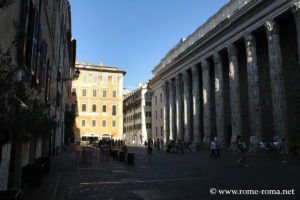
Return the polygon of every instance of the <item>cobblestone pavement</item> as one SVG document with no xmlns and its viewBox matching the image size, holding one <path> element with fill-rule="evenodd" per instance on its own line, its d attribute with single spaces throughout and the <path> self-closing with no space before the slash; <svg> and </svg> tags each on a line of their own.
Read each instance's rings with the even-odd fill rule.
<svg viewBox="0 0 300 200">
<path fill-rule="evenodd" d="M 135 152 L 135 163 L 132 167 L 125 162 L 120 162 L 116 160 L 103 161 L 90 164 L 73 164 L 71 158 L 75 155 L 71 153 L 66 153 L 61 157 L 60 174 L 59 182 L 55 198 L 57 200 L 93 200 L 91 199 L 120 200 L 127 199 L 134 200 L 145 199 L 145 200 L 168 199 L 231 199 L 300 199 L 300 166 L 295 164 L 283 164 L 277 159 L 261 155 L 249 155 L 248 159 L 250 166 L 249 168 L 241 168 L 236 166 L 237 154 L 231 153 L 224 153 L 220 159 L 210 159 L 207 152 L 186 153 L 182 155 L 159 152 L 154 151 L 152 155 L 148 156 L 145 148 L 130 147 L 129 152 Z M 296 190 L 296 195 L 285 196 L 281 195 L 210 195 L 210 188 L 223 189 L 275 190 L 284 189 L 292 189 Z"/>
</svg>

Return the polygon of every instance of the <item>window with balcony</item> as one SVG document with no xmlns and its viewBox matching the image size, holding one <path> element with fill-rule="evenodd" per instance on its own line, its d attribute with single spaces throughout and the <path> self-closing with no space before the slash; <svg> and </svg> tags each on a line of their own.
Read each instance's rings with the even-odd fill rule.
<svg viewBox="0 0 300 200">
<path fill-rule="evenodd" d="M 93 82 L 96 83 L 98 82 L 98 77 L 99 76 L 95 75 L 93 77 Z"/>
<path fill-rule="evenodd" d="M 116 76 L 112 76 L 112 84 L 115 85 L 117 84 L 117 77 Z"/>
<path fill-rule="evenodd" d="M 103 75 L 102 78 L 102 82 L 103 84 L 107 84 L 108 80 L 108 76 L 107 75 Z"/>
<path fill-rule="evenodd" d="M 105 98 L 107 97 L 107 89 L 103 89 L 103 93 L 102 97 Z"/>
<path fill-rule="evenodd" d="M 87 93 L 87 89 L 83 88 L 85 89 L 82 89 L 82 96 L 86 97 Z"/>
<path fill-rule="evenodd" d="M 106 108 L 106 104 L 103 104 L 102 107 L 102 112 L 105 113 L 107 109 Z"/>
<path fill-rule="evenodd" d="M 113 98 L 117 98 L 117 91 L 115 90 L 113 90 Z"/>
<path fill-rule="evenodd" d="M 97 97 L 97 89 L 93 89 L 93 97 Z"/>
<path fill-rule="evenodd" d="M 97 108 L 96 104 L 93 104 L 92 107 L 92 112 L 96 112 Z"/>
<path fill-rule="evenodd" d="M 86 104 L 82 104 L 82 112 L 86 112 Z"/>
<path fill-rule="evenodd" d="M 112 120 L 112 127 L 115 128 L 116 126 L 116 120 Z"/>
<path fill-rule="evenodd" d="M 102 127 L 106 127 L 106 120 L 102 120 Z"/>
<path fill-rule="evenodd" d="M 112 115 L 116 115 L 116 107 L 117 109 L 116 105 L 112 105 Z"/>
</svg>

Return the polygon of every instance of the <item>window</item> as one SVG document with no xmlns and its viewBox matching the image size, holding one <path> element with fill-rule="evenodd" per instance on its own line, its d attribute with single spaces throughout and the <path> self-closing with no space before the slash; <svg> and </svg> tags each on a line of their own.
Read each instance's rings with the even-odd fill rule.
<svg viewBox="0 0 300 200">
<path fill-rule="evenodd" d="M 160 109 L 160 117 L 163 118 L 163 111 L 164 110 Z"/>
<path fill-rule="evenodd" d="M 107 84 L 108 80 L 108 76 L 106 75 L 104 75 L 103 74 L 102 79 L 103 84 Z"/>
<path fill-rule="evenodd" d="M 86 104 L 82 104 L 82 112 L 86 112 Z"/>
<path fill-rule="evenodd" d="M 112 105 L 112 115 L 116 115 L 116 105 Z"/>
<path fill-rule="evenodd" d="M 106 98 L 107 96 L 107 89 L 103 89 L 103 98 Z"/>
<path fill-rule="evenodd" d="M 161 126 L 161 136 L 164 136 L 163 131 L 163 126 Z"/>
<path fill-rule="evenodd" d="M 76 96 L 76 88 L 72 88 L 72 93 L 71 91 L 72 96 Z"/>
<path fill-rule="evenodd" d="M 82 120 L 81 122 L 81 126 L 84 127 L 85 127 L 85 120 Z"/>
<path fill-rule="evenodd" d="M 155 105 L 157 105 L 157 96 L 155 96 Z"/>
<path fill-rule="evenodd" d="M 157 111 L 155 111 L 155 119 L 157 119 Z"/>
<path fill-rule="evenodd" d="M 116 126 L 116 120 L 112 120 L 112 127 L 115 128 Z"/>
<path fill-rule="evenodd" d="M 104 112 L 105 114 L 106 110 L 106 104 L 103 104 L 102 107 L 102 112 Z"/>
<path fill-rule="evenodd" d="M 112 84 L 115 85 L 117 84 L 117 77 L 116 76 L 112 76 Z"/>
<path fill-rule="evenodd" d="M 92 127 L 96 127 L 96 120 L 92 120 Z"/>
<path fill-rule="evenodd" d="M 162 93 L 160 93 L 160 102 L 162 102 Z"/>
<path fill-rule="evenodd" d="M 155 134 L 157 138 L 158 135 L 158 127 L 155 127 Z"/>
<path fill-rule="evenodd" d="M 151 102 L 147 101 L 146 104 L 146 106 L 151 106 Z"/>
<path fill-rule="evenodd" d="M 97 89 L 93 89 L 93 97 L 97 97 Z"/>
<path fill-rule="evenodd" d="M 93 104 L 92 107 L 92 112 L 96 112 L 96 106 L 97 108 L 96 104 Z"/>
<path fill-rule="evenodd" d="M 146 111 L 146 117 L 151 117 L 151 112 L 150 111 Z"/>
<path fill-rule="evenodd" d="M 83 82 L 87 82 L 87 74 L 83 74 Z"/>
<path fill-rule="evenodd" d="M 117 98 L 117 91 L 115 90 L 113 90 L 113 98 Z"/>
<path fill-rule="evenodd" d="M 146 127 L 147 129 L 151 129 L 151 123 L 146 123 Z"/>
<path fill-rule="evenodd" d="M 86 96 L 86 89 L 82 89 L 82 96 Z"/>
<path fill-rule="evenodd" d="M 99 76 L 95 75 L 93 77 L 93 82 L 96 83 L 98 82 L 98 77 Z"/>
<path fill-rule="evenodd" d="M 106 120 L 102 120 L 102 127 L 106 127 Z"/>
</svg>

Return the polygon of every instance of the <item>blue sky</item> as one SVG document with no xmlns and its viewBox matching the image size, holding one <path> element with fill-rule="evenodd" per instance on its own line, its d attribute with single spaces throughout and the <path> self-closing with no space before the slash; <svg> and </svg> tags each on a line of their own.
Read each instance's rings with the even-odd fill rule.
<svg viewBox="0 0 300 200">
<path fill-rule="evenodd" d="M 151 70 L 156 66 L 169 50 L 173 48 L 181 39 L 191 34 L 211 16 L 217 12 L 228 0 L 84 0 L 69 0 L 71 5 L 72 21 L 72 32 L 73 36 L 77 41 L 77 53 L 76 60 L 98 65 L 101 60 L 104 66 L 115 66 L 127 72 L 124 78 L 124 88 L 135 89 L 138 83 L 147 82 L 152 76 Z"/>
</svg>

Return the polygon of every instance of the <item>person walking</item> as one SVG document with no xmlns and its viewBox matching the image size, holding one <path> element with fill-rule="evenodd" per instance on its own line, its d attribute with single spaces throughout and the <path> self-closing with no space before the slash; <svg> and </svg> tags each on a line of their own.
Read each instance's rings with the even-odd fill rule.
<svg viewBox="0 0 300 200">
<path fill-rule="evenodd" d="M 153 140 L 150 138 L 148 142 L 148 154 L 151 154 L 152 153 L 153 145 Z"/>
</svg>

